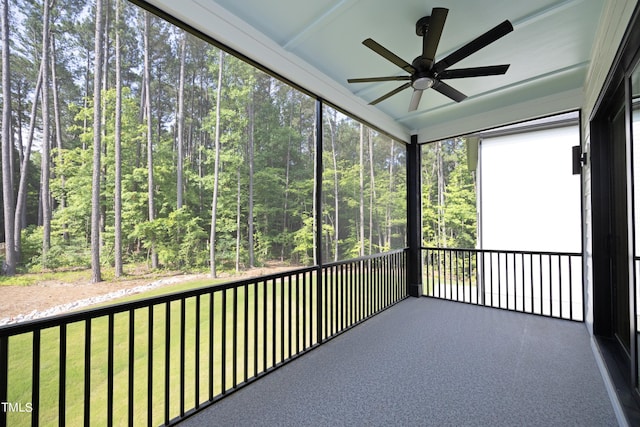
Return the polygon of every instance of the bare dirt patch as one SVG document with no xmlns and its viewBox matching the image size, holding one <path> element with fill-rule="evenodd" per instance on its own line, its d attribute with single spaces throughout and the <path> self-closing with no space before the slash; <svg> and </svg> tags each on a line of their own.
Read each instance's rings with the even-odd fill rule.
<svg viewBox="0 0 640 427">
<path fill-rule="evenodd" d="M 167 283 L 157 285 L 161 287 L 174 285 L 180 282 L 207 278 L 208 274 L 186 274 L 175 272 L 171 272 L 151 274 L 143 271 L 137 271 L 132 274 L 130 279 L 121 279 L 93 284 L 87 279 L 79 279 L 71 281 L 51 280 L 43 280 L 31 285 L 10 285 L 0 286 L 0 319 L 11 318 L 33 312 L 34 310 L 41 311 L 65 304 L 100 296 L 123 290 L 141 287 L 168 277 L 174 279 Z M 251 269 L 235 274 L 222 274 L 221 277 L 233 280 L 249 277 L 256 277 L 269 274 L 277 273 L 296 268 L 280 263 L 270 263 L 265 266 Z"/>
</svg>

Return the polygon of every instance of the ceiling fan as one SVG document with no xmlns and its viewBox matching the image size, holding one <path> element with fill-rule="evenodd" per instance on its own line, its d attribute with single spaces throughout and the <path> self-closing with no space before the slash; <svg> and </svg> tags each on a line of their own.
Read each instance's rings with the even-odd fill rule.
<svg viewBox="0 0 640 427">
<path fill-rule="evenodd" d="M 409 107 L 409 111 L 414 111 L 418 108 L 423 91 L 431 88 L 457 102 L 464 100 L 467 96 L 441 80 L 506 74 L 510 64 L 470 68 L 448 69 L 448 68 L 504 36 L 513 30 L 512 24 L 507 20 L 488 31 L 439 61 L 435 63 L 435 56 L 444 26 L 448 12 L 447 8 L 433 8 L 431 16 L 427 16 L 418 20 L 416 24 L 416 34 L 424 39 L 422 53 L 410 64 L 370 38 L 363 41 L 364 45 L 410 74 L 409 76 L 395 76 L 347 79 L 349 83 L 381 82 L 388 81 L 408 81 L 401 86 L 370 102 L 370 105 L 374 105 L 410 87 L 414 89 L 413 95 Z"/>
</svg>

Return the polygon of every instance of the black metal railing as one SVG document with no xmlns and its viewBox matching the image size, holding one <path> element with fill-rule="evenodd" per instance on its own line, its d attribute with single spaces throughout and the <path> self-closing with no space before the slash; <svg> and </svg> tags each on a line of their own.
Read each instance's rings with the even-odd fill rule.
<svg viewBox="0 0 640 427">
<path fill-rule="evenodd" d="M 404 250 L 374 256 L 293 271 L 83 311 L 2 327 L 0 335 L 0 425 L 168 425 L 176 422 L 264 375 L 406 297 L 406 256 Z"/>
<path fill-rule="evenodd" d="M 426 296 L 558 318 L 583 321 L 584 317 L 582 268 L 582 257 L 581 253 L 461 249 L 423 247 L 423 291 Z"/>
</svg>

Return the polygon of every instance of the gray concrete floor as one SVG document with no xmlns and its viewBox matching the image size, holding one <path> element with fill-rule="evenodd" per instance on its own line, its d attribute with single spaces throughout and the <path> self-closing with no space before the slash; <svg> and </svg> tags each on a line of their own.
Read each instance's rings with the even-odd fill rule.
<svg viewBox="0 0 640 427">
<path fill-rule="evenodd" d="M 360 325 L 184 421 L 181 426 L 326 426 L 343 425 L 366 426 L 615 426 L 617 421 L 590 346 L 590 339 L 584 324 L 426 298 L 410 298 Z"/>
</svg>

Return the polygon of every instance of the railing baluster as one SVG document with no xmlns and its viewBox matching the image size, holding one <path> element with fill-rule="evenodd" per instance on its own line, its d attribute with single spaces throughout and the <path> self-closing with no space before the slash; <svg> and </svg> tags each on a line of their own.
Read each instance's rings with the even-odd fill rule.
<svg viewBox="0 0 640 427">
<path fill-rule="evenodd" d="M 60 324 L 59 355 L 60 358 L 59 363 L 59 413 L 58 415 L 59 427 L 64 427 L 66 422 L 66 369 L 67 347 L 67 323 Z"/>
<path fill-rule="evenodd" d="M 308 348 L 307 339 L 307 292 L 306 294 L 307 286 L 307 273 L 302 273 L 302 282 L 301 286 L 302 290 L 301 296 L 302 314 L 302 328 L 301 335 L 302 343 L 302 349 L 305 350 Z"/>
<path fill-rule="evenodd" d="M 215 329 L 214 331 L 215 323 L 215 312 L 214 308 L 215 302 L 215 292 L 209 292 L 209 335 L 208 340 L 209 338 L 208 371 L 208 383 L 209 401 L 212 401 L 214 396 L 214 368 L 215 354 L 214 349 Z"/>
<path fill-rule="evenodd" d="M 237 363 L 238 355 L 237 351 L 238 343 L 238 336 L 237 338 L 238 330 L 238 288 L 233 286 L 233 290 L 232 295 L 233 295 L 232 306 L 232 388 L 235 389 L 237 385 Z"/>
<path fill-rule="evenodd" d="M 358 322 L 360 321 L 362 310 L 362 261 L 357 261 L 354 265 L 355 271 L 354 275 L 355 307 L 355 321 Z"/>
<path fill-rule="evenodd" d="M 431 267 L 432 273 L 431 290 L 432 296 L 435 296 L 436 292 L 436 272 L 435 263 L 437 262 L 438 252 L 436 249 L 435 254 L 432 250 L 430 256 L 430 261 L 432 268 Z M 438 297 L 439 295 L 439 283 L 438 285 Z"/>
<path fill-rule="evenodd" d="M 480 296 L 481 282 L 480 273 L 484 274 L 484 271 L 480 268 L 480 264 L 478 262 L 478 253 L 480 252 L 475 252 L 475 263 L 476 269 L 475 267 L 476 289 L 476 303 L 481 305 Z M 482 253 L 481 256 L 482 258 Z"/>
<path fill-rule="evenodd" d="M 272 356 L 271 367 L 274 367 L 276 364 L 276 354 L 277 332 L 276 326 L 277 316 L 276 303 L 277 299 L 276 286 L 276 279 L 272 279 L 271 283 L 272 289 L 272 326 L 272 333 L 271 337 L 272 341 Z"/>
<path fill-rule="evenodd" d="M 458 266 L 459 260 L 458 255 L 458 251 L 455 251 L 455 266 L 456 286 L 456 300 L 458 301 L 460 300 L 459 291 L 459 270 Z"/>
<path fill-rule="evenodd" d="M 196 296 L 195 319 L 195 329 L 194 333 L 195 345 L 195 358 L 194 362 L 195 374 L 194 382 L 195 394 L 195 408 L 198 409 L 200 405 L 200 348 L 201 340 L 200 333 L 201 311 L 201 296 L 200 294 Z"/>
<path fill-rule="evenodd" d="M 300 305 L 301 300 L 300 285 L 300 276 L 296 273 L 295 286 L 295 312 L 294 310 L 295 316 L 295 354 L 298 354 L 300 351 L 300 333 L 301 335 L 300 326 Z"/>
<path fill-rule="evenodd" d="M 90 417 L 91 377 L 91 330 L 92 318 L 85 319 L 85 327 L 84 368 L 84 426 L 90 426 Z"/>
<path fill-rule="evenodd" d="M 530 312 L 534 314 L 534 277 L 533 266 L 534 268 L 533 259 L 533 255 L 531 252 L 530 257 L 530 282 L 531 302 L 531 308 Z"/>
<path fill-rule="evenodd" d="M 243 315 L 244 319 L 244 328 L 243 363 L 243 368 L 244 372 L 243 379 L 246 384 L 248 377 L 248 364 L 249 352 L 248 348 L 249 334 L 248 323 L 249 325 L 248 308 L 249 299 L 248 290 L 248 282 L 246 282 L 244 286 L 244 311 Z"/>
<path fill-rule="evenodd" d="M 262 328 L 263 336 L 262 340 L 263 354 L 263 359 L 262 370 L 265 371 L 268 369 L 268 305 L 268 287 L 267 280 L 262 280 L 262 286 L 263 304 L 262 311 L 263 318 L 262 320 L 263 324 Z"/>
<path fill-rule="evenodd" d="M 129 426 L 133 426 L 134 410 L 134 375 L 135 377 L 134 368 L 134 364 L 135 356 L 134 358 L 135 344 L 135 310 L 129 310 L 128 347 L 128 400 L 128 412 L 127 417 Z"/>
<path fill-rule="evenodd" d="M 498 307 L 502 308 L 502 277 L 501 258 L 501 254 L 502 253 L 498 252 L 496 253 L 497 257 L 497 261 L 498 289 Z"/>
<path fill-rule="evenodd" d="M 33 332 L 32 357 L 32 404 L 33 410 L 31 414 L 32 418 L 32 427 L 37 427 L 39 424 L 39 412 L 40 390 L 40 382 L 41 340 L 41 329 L 37 329 Z"/>
<path fill-rule="evenodd" d="M 253 319 L 254 323 L 253 336 L 254 341 L 253 348 L 254 346 L 253 357 L 254 364 L 253 377 L 257 377 L 258 373 L 258 363 L 259 355 L 258 353 L 259 349 L 258 330 L 259 332 L 258 325 L 259 310 L 258 307 L 258 290 L 258 282 L 253 282 Z"/>
<path fill-rule="evenodd" d="M 8 372 L 9 374 L 8 366 L 9 368 L 8 359 L 9 347 L 8 345 L 9 341 L 9 337 L 3 334 L 0 338 L 0 402 L 7 402 L 8 398 Z M 6 420 L 7 416 L 7 412 L 3 410 L 4 411 L 0 411 L 0 426 L 7 426 Z"/>
<path fill-rule="evenodd" d="M 220 380 L 221 386 L 221 392 L 224 396 L 227 392 L 226 381 L 226 360 L 227 332 L 227 289 L 223 289 L 221 292 L 222 296 L 221 307 L 221 363 L 221 376 Z"/>
<path fill-rule="evenodd" d="M 113 425 L 113 313 L 109 313 L 107 324 L 107 425 L 109 426 Z"/>
<path fill-rule="evenodd" d="M 170 361 L 171 357 L 170 353 L 171 345 L 171 302 L 169 301 L 165 303 L 165 356 L 164 365 L 165 369 L 164 376 L 165 374 L 164 383 L 164 419 L 165 425 L 169 425 L 170 415 Z"/>
<path fill-rule="evenodd" d="M 513 278 L 513 286 L 514 290 L 513 294 L 513 299 L 514 305 L 513 310 L 517 310 L 517 284 L 516 265 L 515 267 L 516 262 L 514 253 L 509 253 L 505 256 L 507 256 L 507 269 L 509 264 L 508 263 L 509 255 L 512 255 L 512 273 L 511 277 Z M 507 295 L 509 292 L 509 288 L 508 271 L 507 274 Z M 509 302 L 507 302 L 507 309 L 509 305 Z"/>
<path fill-rule="evenodd" d="M 347 305 L 346 298 L 346 289 L 345 270 L 346 266 L 342 263 L 340 266 L 340 280 L 339 284 L 340 288 L 340 296 L 341 300 L 340 305 L 340 332 L 346 328 L 346 309 Z"/>
<path fill-rule="evenodd" d="M 293 300 L 292 291 L 292 277 L 288 276 L 287 280 L 288 304 L 288 335 L 288 340 L 287 344 L 288 352 L 288 358 L 291 358 L 292 354 L 292 336 L 294 329 L 292 318 L 292 298 Z"/>
<path fill-rule="evenodd" d="M 569 279 L 569 308 L 570 318 L 571 320 L 575 320 L 573 314 L 573 290 L 572 269 L 572 256 L 568 256 Z M 635 267 L 635 262 L 634 265 Z"/>
<path fill-rule="evenodd" d="M 323 280 L 323 269 L 317 267 L 315 277 L 316 275 L 316 304 L 311 304 L 311 307 L 316 307 L 316 311 L 315 316 L 312 316 L 312 320 L 315 319 L 316 323 L 316 342 L 320 345 L 323 341 L 322 333 L 323 329 L 323 318 L 324 316 L 322 310 L 324 302 L 323 301 L 323 289 L 324 285 Z"/>
<path fill-rule="evenodd" d="M 540 295 L 540 315 L 544 315 L 543 308 L 543 270 L 542 266 L 543 262 L 543 256 L 541 253 L 539 256 L 540 283 L 539 281 Z"/>
<path fill-rule="evenodd" d="M 524 253 L 521 253 L 521 272 L 522 294 L 522 312 L 526 312 L 525 283 L 525 260 Z"/>
<path fill-rule="evenodd" d="M 553 281 L 552 268 L 552 256 L 548 254 L 549 274 L 549 297 L 550 307 L 549 316 L 553 316 L 553 294 L 552 285 Z"/>
<path fill-rule="evenodd" d="M 448 280 L 447 280 L 446 271 L 445 274 L 445 278 L 447 281 L 449 287 L 449 293 L 446 299 L 453 300 L 453 288 L 452 281 L 453 277 L 452 268 L 452 253 L 450 250 L 446 250 L 445 254 L 445 260 L 449 259 L 448 260 L 449 262 L 449 273 Z"/>
<path fill-rule="evenodd" d="M 561 261 L 561 257 L 562 256 L 558 255 L 558 267 L 559 293 L 558 297 L 559 301 L 559 308 L 560 314 L 559 312 L 559 317 L 562 318 L 563 309 L 562 304 L 562 272 Z"/>
<path fill-rule="evenodd" d="M 180 366 L 179 370 L 180 374 L 180 380 L 179 389 L 180 393 L 179 400 L 180 416 L 184 417 L 185 397 L 185 367 L 186 359 L 185 361 L 186 331 L 186 299 L 181 297 L 180 302 Z"/>
<path fill-rule="evenodd" d="M 468 285 L 466 280 L 467 276 L 467 260 L 469 253 L 468 251 L 462 251 L 461 256 L 461 267 L 460 265 L 461 270 L 462 294 L 462 301 L 467 303 L 467 288 L 470 283 Z"/>
<path fill-rule="evenodd" d="M 280 292 L 280 356 L 279 363 L 285 361 L 285 298 L 285 279 L 283 278 L 279 280 Z"/>
<path fill-rule="evenodd" d="M 147 368 L 147 423 L 148 427 L 153 426 L 153 381 L 154 351 L 154 305 L 150 305 L 148 308 L 148 340 L 147 357 L 148 361 Z"/>
<path fill-rule="evenodd" d="M 334 294 L 333 307 L 333 316 L 334 314 L 332 335 L 336 334 L 340 331 L 341 325 L 341 311 L 342 307 L 341 300 L 341 272 L 342 264 L 333 267 L 332 271 L 333 271 L 334 286 L 333 290 Z"/>
</svg>

